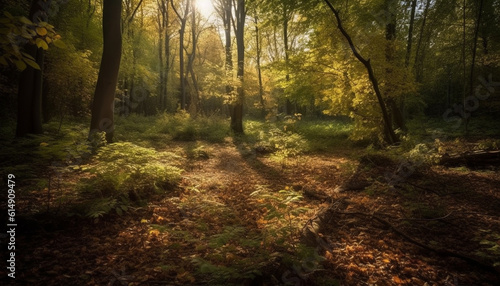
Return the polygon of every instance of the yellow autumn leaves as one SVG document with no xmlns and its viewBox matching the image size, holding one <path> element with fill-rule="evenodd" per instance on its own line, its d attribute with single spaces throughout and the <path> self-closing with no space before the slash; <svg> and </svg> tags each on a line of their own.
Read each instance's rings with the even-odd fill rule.
<svg viewBox="0 0 500 286">
<path fill-rule="evenodd" d="M 66 46 L 61 40 L 61 36 L 55 32 L 54 27 L 46 22 L 33 22 L 25 17 L 13 17 L 9 12 L 4 12 L 4 17 L 0 17 L 0 65 L 5 66 L 13 65 L 19 70 L 23 70 L 28 66 L 37 69 L 41 68 L 34 57 L 28 53 L 23 51 L 25 44 L 37 45 L 35 46 L 44 50 L 48 50 L 51 44 L 62 49 Z"/>
</svg>

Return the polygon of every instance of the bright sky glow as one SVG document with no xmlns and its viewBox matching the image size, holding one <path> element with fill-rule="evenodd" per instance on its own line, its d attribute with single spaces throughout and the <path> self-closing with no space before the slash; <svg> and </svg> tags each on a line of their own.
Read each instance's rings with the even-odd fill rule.
<svg viewBox="0 0 500 286">
<path fill-rule="evenodd" d="M 215 12 L 214 7 L 213 9 L 212 1 L 210 0 L 195 0 L 196 2 L 196 6 L 198 10 L 203 16 L 205 19 L 209 19 Z"/>
</svg>

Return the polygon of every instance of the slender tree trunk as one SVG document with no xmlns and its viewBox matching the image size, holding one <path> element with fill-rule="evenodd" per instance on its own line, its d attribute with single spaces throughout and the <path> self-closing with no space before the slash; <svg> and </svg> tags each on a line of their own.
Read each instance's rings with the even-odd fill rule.
<svg viewBox="0 0 500 286">
<path fill-rule="evenodd" d="M 285 61 L 285 66 L 286 74 L 285 79 L 287 83 L 290 81 L 289 64 L 289 48 L 288 31 L 289 21 L 288 12 L 288 8 L 286 3 L 284 3 L 283 6 L 283 39 L 284 43 Z M 292 110 L 292 104 L 288 95 L 289 94 L 285 94 L 286 98 L 286 103 L 285 107 L 287 115 L 291 115 L 293 113 Z"/>
<path fill-rule="evenodd" d="M 192 9 L 191 16 L 191 34 L 192 48 L 190 53 L 188 53 L 188 72 L 191 77 L 192 83 L 194 90 L 194 94 L 192 91 L 190 97 L 191 98 L 190 103 L 190 114 L 195 117 L 198 113 L 199 97 L 199 88 L 197 80 L 196 74 L 193 67 L 196 56 L 196 53 L 198 38 L 196 31 L 196 27 L 197 25 L 196 20 L 195 5 L 194 1 L 190 3 L 192 4 L 191 11 Z"/>
<path fill-rule="evenodd" d="M 157 7 L 158 11 L 157 15 L 158 35 L 159 39 L 158 44 L 158 50 L 159 70 L 159 74 L 158 97 L 158 102 L 161 110 L 164 105 L 164 84 L 165 86 L 164 77 L 164 71 L 163 62 L 164 64 L 163 54 L 164 50 L 163 45 L 163 36 L 165 27 L 164 22 L 164 17 L 165 13 L 163 7 L 163 1 L 157 0 Z"/>
<path fill-rule="evenodd" d="M 259 97 L 262 110 L 262 115 L 265 116 L 265 105 L 264 98 L 263 83 L 262 79 L 261 60 L 261 49 L 260 33 L 257 13 L 256 12 L 254 19 L 255 29 L 256 51 L 256 62 L 258 78 L 259 88 Z"/>
<path fill-rule="evenodd" d="M 168 84 L 170 79 L 169 78 L 171 66 L 170 59 L 170 36 L 168 28 L 169 22 L 168 7 L 168 3 L 164 2 L 165 7 L 164 26 L 165 27 L 164 32 L 164 41 L 165 59 L 164 82 L 163 94 L 164 98 L 164 102 L 162 108 L 164 110 L 166 110 L 168 106 Z"/>
<path fill-rule="evenodd" d="M 237 51 L 237 66 L 238 64 L 237 72 L 237 76 L 240 83 L 237 88 L 237 98 L 233 105 L 231 109 L 231 127 L 233 131 L 237 134 L 243 134 L 243 125 L 242 121 L 243 115 L 243 106 L 245 94 L 244 85 L 244 53 L 245 49 L 244 44 L 244 30 L 246 13 L 245 6 L 245 0 L 238 0 L 236 8 L 236 28 L 235 35 L 236 33 Z"/>
<path fill-rule="evenodd" d="M 224 26 L 225 40 L 225 66 L 226 78 L 228 81 L 233 78 L 233 71 L 232 48 L 231 28 L 232 10 L 232 0 L 223 0 L 224 5 L 222 14 L 222 18 Z M 226 85 L 226 95 L 230 98 L 233 90 L 233 86 L 232 86 L 229 81 Z"/>
<path fill-rule="evenodd" d="M 484 0 L 480 0 L 478 13 L 475 30 L 474 35 L 474 40 L 472 52 L 472 58 L 470 74 L 470 95 L 474 97 L 474 73 L 476 57 L 477 50 L 477 46 L 479 30 L 481 23 L 481 22 Z M 467 133 L 468 122 L 469 124 L 469 118 L 467 118 L 465 124 L 465 129 Z M 467 106 L 465 106 L 467 103 L 464 99 L 464 109 L 466 110 Z"/>
<path fill-rule="evenodd" d="M 397 25 L 395 11 L 396 9 L 397 1 L 393 0 L 385 0 L 386 10 L 388 17 L 385 34 L 386 38 L 386 51 L 385 55 L 388 66 L 386 70 L 386 89 L 385 91 L 386 99 L 389 115 L 391 119 L 392 125 L 402 130 L 406 130 L 404 119 L 400 107 L 403 105 L 402 98 L 394 98 L 392 95 L 396 88 L 390 81 L 393 71 L 392 66 L 396 65 L 395 64 L 394 60 L 395 54 L 396 27 Z M 386 136 L 390 136 L 390 131 L 385 130 Z"/>
<path fill-rule="evenodd" d="M 159 10 L 158 16 L 159 38 L 159 62 L 160 76 L 159 97 L 159 101 L 160 105 L 159 108 L 161 111 L 165 111 L 168 105 L 167 100 L 167 91 L 168 79 L 170 67 L 170 61 L 169 56 L 170 52 L 169 47 L 169 42 L 168 25 L 169 21 L 168 8 L 168 2 L 161 0 L 157 0 L 157 6 Z"/>
<path fill-rule="evenodd" d="M 188 15 L 190 7 L 190 0 L 187 0 L 185 8 L 184 14 L 182 15 L 178 12 L 174 5 L 173 0 L 171 0 L 171 4 L 181 23 L 181 26 L 179 32 L 179 63 L 180 89 L 180 93 L 181 109 L 186 111 L 186 79 L 184 73 L 184 41 L 185 29 Z"/>
<path fill-rule="evenodd" d="M 40 134 L 43 132 L 42 123 L 42 103 L 43 81 L 43 70 L 44 52 L 42 48 L 38 48 L 35 45 L 27 44 L 25 48 L 26 52 L 34 58 L 40 67 L 40 70 L 36 70 L 30 66 L 29 66 L 21 73 L 19 83 L 18 95 L 17 99 L 18 103 L 18 107 L 16 133 L 16 137 L 21 137 L 31 133 L 32 134 Z M 29 17 L 33 22 L 39 22 L 40 20 L 44 20 L 48 17 L 47 13 L 41 5 L 44 3 L 38 0 L 33 0 L 30 8 Z"/>
<path fill-rule="evenodd" d="M 159 105 L 161 109 L 164 105 L 165 96 L 164 92 L 165 80 L 163 62 L 164 64 L 163 53 L 164 51 L 163 46 L 163 34 L 164 30 L 163 21 L 162 19 L 158 19 L 159 35 L 158 49 L 159 69 L 159 88 L 158 86 L 159 94 Z M 157 16 L 160 17 L 164 17 L 162 16 Z"/>
<path fill-rule="evenodd" d="M 122 43 L 121 22 L 122 0 L 104 0 L 103 5 L 103 51 L 99 73 L 95 92 L 92 107 L 92 114 L 89 139 L 94 132 L 98 132 L 105 131 L 107 142 L 112 142 L 114 133 L 114 100 L 120 64 Z"/>
<path fill-rule="evenodd" d="M 325 2 L 333 13 L 337 21 L 337 26 L 340 31 L 344 37 L 348 42 L 352 52 L 357 59 L 365 66 L 374 90 L 382 113 L 382 117 L 385 129 L 388 134 L 386 137 L 387 143 L 392 144 L 399 143 L 400 139 L 397 137 L 392 128 L 391 123 L 379 86 L 378 82 L 375 76 L 369 58 L 368 60 L 364 58 L 360 55 L 353 42 L 352 39 L 343 26 L 338 12 L 328 0 L 324 0 Z"/>
<path fill-rule="evenodd" d="M 413 38 L 413 33 L 414 25 L 415 15 L 417 0 L 412 0 L 411 7 L 411 11 L 409 27 L 408 35 L 407 48 L 405 59 L 405 65 L 406 69 L 409 66 L 412 48 Z"/>
<path fill-rule="evenodd" d="M 431 0 L 427 0 L 424 10 L 422 24 L 421 23 L 419 38 L 417 44 L 415 59 L 415 66 L 414 66 L 416 77 L 416 82 L 421 83 L 423 79 L 423 63 L 424 53 L 422 47 L 423 42 L 423 38 L 425 31 L 426 23 L 430 4 Z"/>
<path fill-rule="evenodd" d="M 462 73 L 463 79 L 463 94 L 462 101 L 464 109 L 465 111 L 467 88 L 467 81 L 466 79 L 467 75 L 466 58 L 466 4 L 467 0 L 463 0 L 463 3 L 462 10 L 463 8 L 462 31 L 463 36 L 462 41 L 462 59 L 463 69 Z M 464 127 L 464 133 L 467 134 L 467 123 L 468 119 L 464 116 L 463 118 L 465 122 Z"/>
</svg>

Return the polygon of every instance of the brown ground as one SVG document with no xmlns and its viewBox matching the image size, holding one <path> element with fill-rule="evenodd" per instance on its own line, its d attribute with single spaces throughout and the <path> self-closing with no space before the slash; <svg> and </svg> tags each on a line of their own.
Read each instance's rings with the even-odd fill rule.
<svg viewBox="0 0 500 286">
<path fill-rule="evenodd" d="M 204 243 L 207 237 L 221 232 L 224 227 L 231 224 L 243 226 L 250 232 L 259 230 L 263 212 L 248 195 L 260 187 L 278 191 L 288 186 L 304 192 L 304 199 L 300 205 L 310 208 L 303 218 L 303 223 L 318 223 L 316 234 L 303 230 L 302 242 L 317 248 L 318 253 L 326 258 L 321 269 L 314 270 L 306 264 L 295 267 L 287 267 L 274 261 L 262 266 L 262 277 L 251 280 L 230 281 L 237 285 L 284 285 L 287 281 L 294 285 L 332 285 L 336 281 L 342 285 L 500 285 L 499 274 L 487 266 L 500 261 L 500 171 L 474 171 L 441 167 L 419 168 L 393 186 L 389 186 L 385 178 L 395 170 L 399 164 L 384 157 L 368 156 L 358 162 L 341 153 L 334 155 L 305 155 L 279 163 L 244 146 L 227 143 L 206 147 L 209 158 L 187 159 L 180 189 L 158 197 L 146 206 L 131 211 L 122 216 L 111 216 L 97 223 L 66 218 L 60 223 L 51 223 L 42 218 L 25 220 L 25 230 L 18 234 L 17 243 L 19 250 L 16 282 L 20 285 L 213 285 L 206 276 L 198 274 L 191 258 L 213 255 Z M 243 249 L 225 254 L 220 264 L 232 265 L 253 255 Z M 159 231 L 150 225 L 154 223 L 177 231 Z M 418 246 L 414 242 L 439 250 L 440 254 Z"/>
</svg>

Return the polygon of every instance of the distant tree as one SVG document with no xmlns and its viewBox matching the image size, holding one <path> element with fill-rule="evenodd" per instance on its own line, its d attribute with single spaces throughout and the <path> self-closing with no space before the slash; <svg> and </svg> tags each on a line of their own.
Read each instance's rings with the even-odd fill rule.
<svg viewBox="0 0 500 286">
<path fill-rule="evenodd" d="M 159 98 L 160 110 L 164 110 L 168 107 L 167 100 L 167 90 L 170 68 L 171 68 L 170 45 L 170 38 L 171 36 L 168 28 L 169 28 L 170 17 L 169 12 L 169 6 L 167 1 L 156 0 L 158 11 L 157 20 L 159 41 L 158 42 L 159 76 Z"/>
<path fill-rule="evenodd" d="M 190 0 L 186 0 L 184 3 L 184 11 L 182 14 L 175 6 L 173 0 L 170 0 L 172 7 L 180 22 L 179 39 L 179 66 L 180 88 L 180 95 L 181 109 L 186 110 L 187 105 L 186 98 L 187 100 L 186 89 L 186 78 L 184 72 L 184 40 L 186 25 L 188 17 L 189 12 L 191 7 Z"/>
<path fill-rule="evenodd" d="M 234 25 L 237 47 L 237 75 L 239 82 L 237 89 L 237 98 L 233 103 L 231 107 L 231 128 L 235 133 L 240 134 L 244 133 L 242 120 L 243 116 L 243 106 L 245 94 L 244 85 L 245 57 L 245 51 L 244 34 L 246 14 L 245 4 L 245 0 L 237 0 L 235 10 L 235 25 Z"/>
<path fill-rule="evenodd" d="M 103 0 L 103 50 L 100 68 L 91 110 L 92 114 L 90 129 L 90 136 L 96 132 L 105 132 L 107 141 L 112 143 L 114 132 L 114 101 L 121 58 L 122 39 L 121 26 L 122 0 Z"/>
<path fill-rule="evenodd" d="M 225 87 L 226 91 L 226 96 L 231 99 L 231 94 L 233 90 L 233 86 L 229 83 L 229 79 L 232 79 L 233 68 L 232 51 L 231 23 L 232 19 L 232 0 L 215 0 L 214 7 L 217 13 L 221 19 L 224 27 L 225 45 L 224 44 L 225 52 L 225 65 L 226 79 L 227 83 Z"/>
<path fill-rule="evenodd" d="M 25 48 L 26 52 L 36 63 L 38 69 L 30 65 L 23 70 L 20 77 L 18 93 L 18 106 L 17 121 L 16 136 L 21 137 L 29 133 L 36 134 L 40 134 L 43 132 L 42 125 L 42 96 L 43 74 L 44 49 L 48 44 L 42 39 L 38 42 L 44 46 L 27 44 Z M 47 7 L 45 7 L 45 1 L 33 0 L 30 8 L 29 17 L 33 22 L 39 22 L 48 18 Z"/>
<path fill-rule="evenodd" d="M 377 78 L 375 76 L 371 63 L 369 59 L 365 59 L 359 52 L 354 44 L 352 39 L 343 26 L 340 17 L 339 13 L 329 1 L 330 0 L 324 0 L 327 5 L 335 16 L 337 22 L 337 26 L 340 31 L 344 37 L 346 39 L 353 54 L 360 63 L 365 67 L 367 72 L 374 91 L 382 114 L 382 118 L 384 126 L 384 130 L 386 134 L 385 139 L 387 143 L 392 144 L 400 142 L 400 140 L 393 130 L 391 120 L 388 113 L 379 85 Z"/>
</svg>

